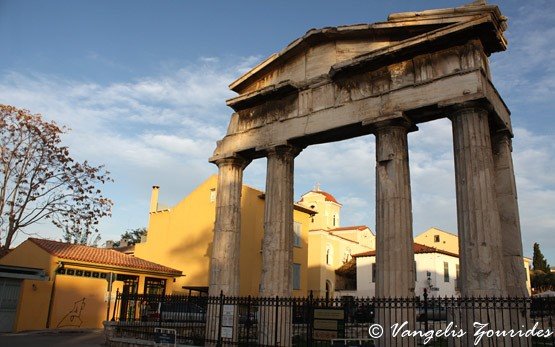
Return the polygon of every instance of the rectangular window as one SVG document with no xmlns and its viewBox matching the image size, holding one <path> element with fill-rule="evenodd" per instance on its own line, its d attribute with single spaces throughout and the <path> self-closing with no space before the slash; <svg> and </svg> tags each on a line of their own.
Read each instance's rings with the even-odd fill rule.
<svg viewBox="0 0 555 347">
<path fill-rule="evenodd" d="M 301 247 L 301 223 L 297 222 L 294 222 L 294 246 L 297 247 Z"/>
<path fill-rule="evenodd" d="M 434 235 L 434 242 L 436 243 L 440 242 L 440 236 L 438 235 Z"/>
<path fill-rule="evenodd" d="M 376 274 L 377 276 L 376 267 L 376 263 L 372 263 L 371 265 L 372 277 L 372 282 L 375 283 L 376 281 Z"/>
<path fill-rule="evenodd" d="M 456 264 L 456 276 L 455 289 L 458 290 L 459 290 L 460 286 L 459 285 L 459 264 Z"/>
<path fill-rule="evenodd" d="M 216 198 L 216 190 L 217 189 L 213 188 L 211 189 L 210 190 L 210 202 L 215 202 Z"/>
<path fill-rule="evenodd" d="M 448 262 L 444 262 L 444 282 L 448 282 L 450 281 L 449 276 L 449 266 Z"/>
<path fill-rule="evenodd" d="M 293 290 L 300 290 L 301 288 L 301 264 L 294 263 L 293 266 Z"/>
</svg>

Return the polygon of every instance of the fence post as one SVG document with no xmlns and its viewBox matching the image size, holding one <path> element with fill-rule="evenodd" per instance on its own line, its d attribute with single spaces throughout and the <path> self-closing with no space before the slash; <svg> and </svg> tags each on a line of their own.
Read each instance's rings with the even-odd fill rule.
<svg viewBox="0 0 555 347">
<path fill-rule="evenodd" d="M 275 311 L 274 330 L 274 345 L 277 346 L 278 333 L 278 329 L 279 323 L 278 325 L 279 309 L 279 296 L 276 296 L 275 301 L 276 299 L 275 307 Z"/>
<path fill-rule="evenodd" d="M 224 298 L 223 289 L 220 294 L 219 316 L 218 318 L 219 320 L 218 324 L 217 339 L 217 347 L 222 346 L 221 330 L 222 324 L 223 307 L 224 303 Z"/>
<path fill-rule="evenodd" d="M 310 347 L 312 346 L 312 339 L 313 335 L 312 331 L 313 327 L 312 328 L 313 316 L 313 291 L 311 290 L 309 294 L 308 300 L 307 311 L 305 316 L 307 320 L 307 346 Z"/>
<path fill-rule="evenodd" d="M 113 312 L 111 321 L 115 321 L 115 317 L 116 309 L 117 308 L 120 297 L 119 288 L 117 288 L 116 293 L 116 299 L 114 303 Z"/>
<path fill-rule="evenodd" d="M 427 290 L 428 289 L 424 288 L 423 299 L 424 297 L 424 318 L 425 332 L 429 331 L 428 330 L 428 318 L 427 314 L 428 308 L 428 295 Z"/>
</svg>

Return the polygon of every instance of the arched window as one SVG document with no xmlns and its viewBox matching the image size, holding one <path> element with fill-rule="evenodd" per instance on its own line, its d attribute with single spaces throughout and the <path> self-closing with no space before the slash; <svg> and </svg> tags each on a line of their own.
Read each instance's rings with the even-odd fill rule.
<svg viewBox="0 0 555 347">
<path fill-rule="evenodd" d="M 333 261 L 333 249 L 330 244 L 327 244 L 326 247 L 326 265 L 332 265 Z"/>
</svg>

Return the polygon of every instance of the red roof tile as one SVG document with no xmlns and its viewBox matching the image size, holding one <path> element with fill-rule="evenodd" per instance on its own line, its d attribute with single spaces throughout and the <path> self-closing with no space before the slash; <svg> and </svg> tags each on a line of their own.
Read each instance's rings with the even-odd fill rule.
<svg viewBox="0 0 555 347">
<path fill-rule="evenodd" d="M 428 253 L 437 253 L 458 257 L 458 255 L 457 254 L 427 246 L 422 244 L 414 243 L 413 246 L 413 250 L 415 254 Z M 374 250 L 352 255 L 354 257 L 366 257 L 375 256 L 377 251 Z"/>
<path fill-rule="evenodd" d="M 352 230 L 357 230 L 361 231 L 366 229 L 370 229 L 365 225 L 361 225 L 357 226 L 352 226 L 340 227 L 328 230 L 331 232 L 337 231 Z"/>
<path fill-rule="evenodd" d="M 325 200 L 328 201 L 333 202 L 339 204 L 339 203 L 331 194 L 324 191 L 318 190 L 313 190 L 309 192 L 320 194 L 325 196 Z M 302 202 L 305 199 L 301 199 Z"/>
<path fill-rule="evenodd" d="M 166 273 L 174 275 L 182 275 L 181 271 L 116 251 L 112 249 L 98 248 L 82 245 L 73 244 L 34 238 L 29 238 L 29 240 L 52 255 L 64 259 L 121 267 Z"/>
</svg>

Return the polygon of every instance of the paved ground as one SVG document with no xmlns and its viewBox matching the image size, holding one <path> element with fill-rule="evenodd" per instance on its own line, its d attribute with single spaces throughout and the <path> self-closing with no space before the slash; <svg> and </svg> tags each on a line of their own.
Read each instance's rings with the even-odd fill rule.
<svg viewBox="0 0 555 347">
<path fill-rule="evenodd" d="M 0 334 L 0 346 L 31 347 L 48 347 L 52 346 L 83 347 L 98 347 L 102 345 L 104 340 L 103 330 L 64 330 L 60 331 L 55 330 L 53 331 L 41 331 L 18 333 L 17 334 L 7 333 Z"/>
</svg>

